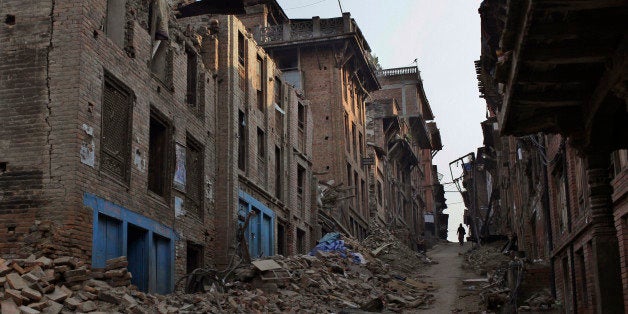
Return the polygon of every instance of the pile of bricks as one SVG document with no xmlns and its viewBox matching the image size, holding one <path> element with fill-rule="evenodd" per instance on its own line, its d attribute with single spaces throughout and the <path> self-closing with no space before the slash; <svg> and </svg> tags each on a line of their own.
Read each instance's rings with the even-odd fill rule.
<svg viewBox="0 0 628 314">
<path fill-rule="evenodd" d="M 127 270 L 128 262 L 126 256 L 123 256 L 112 259 L 106 261 L 106 267 L 103 269 L 92 269 L 92 277 L 96 279 L 105 280 L 110 286 L 115 287 L 129 286 L 131 283 L 132 274 Z"/>
<path fill-rule="evenodd" d="M 90 312 L 103 308 L 110 308 L 103 303 L 110 303 L 114 305 L 123 304 L 126 297 L 127 299 L 126 305 L 130 306 L 138 304 L 133 298 L 123 293 L 114 293 L 112 285 L 127 288 L 130 284 L 130 273 L 126 270 L 127 263 L 126 258 L 118 258 L 107 262 L 107 267 L 104 273 L 92 272 L 84 262 L 72 257 L 61 257 L 52 259 L 42 256 L 37 259 L 34 254 L 25 259 L 4 260 L 0 259 L 0 313 L 50 313 L 54 314 L 63 311 Z M 94 273 L 97 277 L 101 276 L 108 281 L 94 279 Z"/>
</svg>

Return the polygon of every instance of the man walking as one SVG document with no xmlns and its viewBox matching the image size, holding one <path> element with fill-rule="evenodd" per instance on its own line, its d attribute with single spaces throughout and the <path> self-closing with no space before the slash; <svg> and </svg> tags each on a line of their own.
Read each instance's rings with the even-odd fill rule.
<svg viewBox="0 0 628 314">
<path fill-rule="evenodd" d="M 461 223 L 457 231 L 459 241 L 459 245 L 462 246 L 463 246 L 464 239 L 464 235 L 467 233 Z"/>
</svg>

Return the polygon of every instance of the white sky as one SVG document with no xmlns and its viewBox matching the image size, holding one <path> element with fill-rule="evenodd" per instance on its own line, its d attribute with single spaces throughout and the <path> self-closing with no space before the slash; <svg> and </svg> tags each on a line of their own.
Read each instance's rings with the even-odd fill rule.
<svg viewBox="0 0 628 314">
<path fill-rule="evenodd" d="M 480 57 L 480 18 L 477 10 L 480 4 L 480 0 L 340 0 L 343 10 L 351 13 L 383 68 L 403 67 L 412 65 L 413 60 L 417 58 L 425 90 L 440 130 L 444 148 L 435 156 L 434 163 L 438 165 L 439 172 L 445 175 L 442 181 L 451 182 L 451 178 L 448 163 L 474 150 L 482 144 L 481 121 L 485 120 L 485 102 L 479 96 L 475 71 L 473 62 Z M 290 18 L 310 18 L 315 15 L 324 18 L 341 16 L 338 0 L 278 0 Z M 460 193 L 446 193 L 448 208 L 445 212 L 450 214 L 449 223 L 449 241 L 457 241 L 456 232 L 458 224 L 462 222 L 462 212 L 464 208 Z M 455 185 L 445 185 L 445 191 L 456 191 Z"/>
</svg>

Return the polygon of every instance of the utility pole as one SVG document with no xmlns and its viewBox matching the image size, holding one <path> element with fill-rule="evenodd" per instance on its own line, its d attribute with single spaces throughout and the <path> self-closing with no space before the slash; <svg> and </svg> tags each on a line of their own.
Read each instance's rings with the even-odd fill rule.
<svg viewBox="0 0 628 314">
<path fill-rule="evenodd" d="M 473 182 L 472 187 L 473 191 L 471 211 L 471 220 L 472 227 L 474 231 L 473 233 L 477 243 L 479 247 L 481 244 L 478 232 L 479 232 L 477 222 L 478 217 L 477 216 L 478 211 L 477 208 L 477 193 L 476 176 L 475 153 L 471 152 L 449 163 L 450 172 L 452 179 L 454 182 L 464 177 L 464 158 L 470 158 L 470 162 L 472 171 L 471 173 Z M 452 165 L 459 162 L 463 163 L 463 174 L 458 178 L 454 179 Z M 456 184 L 459 191 L 462 195 L 462 190 L 458 184 Z"/>
</svg>

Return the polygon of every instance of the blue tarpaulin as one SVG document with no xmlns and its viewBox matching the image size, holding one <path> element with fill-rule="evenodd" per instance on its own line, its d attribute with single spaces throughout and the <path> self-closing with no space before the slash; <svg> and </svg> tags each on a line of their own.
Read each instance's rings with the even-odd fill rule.
<svg viewBox="0 0 628 314">
<path fill-rule="evenodd" d="M 341 240 L 341 234 L 337 232 L 331 232 L 333 233 L 328 233 L 320 239 L 318 244 L 310 251 L 309 255 L 315 256 L 318 251 L 325 252 L 333 252 L 338 253 L 341 257 L 345 258 L 349 255 L 354 263 L 359 264 L 364 264 L 365 260 L 363 256 L 359 253 L 347 252 L 344 240 Z"/>
</svg>

